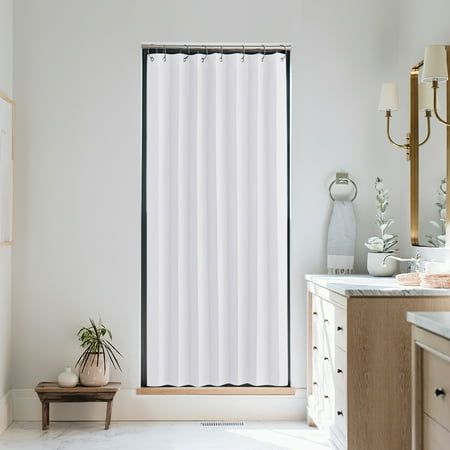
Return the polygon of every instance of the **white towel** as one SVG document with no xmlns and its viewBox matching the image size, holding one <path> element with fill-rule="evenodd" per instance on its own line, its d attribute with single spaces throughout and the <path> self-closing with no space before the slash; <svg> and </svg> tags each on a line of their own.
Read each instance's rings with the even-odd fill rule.
<svg viewBox="0 0 450 450">
<path fill-rule="evenodd" d="M 335 200 L 333 204 L 333 208 L 328 231 L 327 260 L 328 274 L 349 274 L 353 273 L 356 236 L 356 222 L 352 201 L 339 201 Z"/>
</svg>

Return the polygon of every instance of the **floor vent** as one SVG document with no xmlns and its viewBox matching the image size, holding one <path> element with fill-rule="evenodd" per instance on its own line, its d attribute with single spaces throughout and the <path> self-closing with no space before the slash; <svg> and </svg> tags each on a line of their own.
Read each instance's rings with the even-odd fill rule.
<svg viewBox="0 0 450 450">
<path fill-rule="evenodd" d="M 206 427 L 240 427 L 244 426 L 244 422 L 237 422 L 217 421 L 208 421 L 206 422 L 200 422 L 201 426 Z"/>
</svg>

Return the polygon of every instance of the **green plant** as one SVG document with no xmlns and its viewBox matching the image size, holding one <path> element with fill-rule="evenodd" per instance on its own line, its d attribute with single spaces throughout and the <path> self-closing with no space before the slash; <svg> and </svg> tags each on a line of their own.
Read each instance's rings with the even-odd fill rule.
<svg viewBox="0 0 450 450">
<path fill-rule="evenodd" d="M 365 245 L 371 251 L 377 253 L 392 253 L 396 251 L 395 247 L 398 243 L 398 236 L 387 233 L 388 228 L 394 223 L 393 219 L 387 217 L 387 210 L 389 203 L 389 194 L 388 190 L 384 188 L 383 180 L 377 176 L 375 183 L 377 212 L 376 217 L 376 223 L 380 230 L 381 237 L 376 236 L 370 237 Z"/>
<path fill-rule="evenodd" d="M 435 205 L 438 207 L 439 221 L 430 220 L 430 224 L 438 230 L 438 235 L 428 234 L 426 236 L 428 243 L 435 247 L 445 247 L 446 243 L 446 180 L 442 179 L 439 188 L 438 197 L 438 201 Z"/>
<path fill-rule="evenodd" d="M 104 372 L 106 372 L 106 359 L 109 359 L 114 368 L 121 370 L 117 357 L 122 355 L 112 343 L 112 332 L 99 320 L 97 326 L 91 318 L 90 320 L 91 327 L 83 327 L 78 331 L 77 335 L 83 351 L 76 364 L 76 366 L 80 365 L 80 370 L 83 371 L 89 359 L 89 356 L 93 354 L 96 355 L 96 365 L 99 366 L 100 360 L 100 355 L 103 354 L 103 364 Z M 95 359 L 92 360 L 92 365 Z"/>
</svg>

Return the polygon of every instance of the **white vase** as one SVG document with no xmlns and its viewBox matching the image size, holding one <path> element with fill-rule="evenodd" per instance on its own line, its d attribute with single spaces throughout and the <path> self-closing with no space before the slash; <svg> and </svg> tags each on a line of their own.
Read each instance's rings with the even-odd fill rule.
<svg viewBox="0 0 450 450">
<path fill-rule="evenodd" d="M 109 382 L 110 370 L 108 361 L 106 361 L 106 371 L 104 364 L 104 356 L 102 353 L 98 354 L 93 353 L 89 355 L 89 356 L 86 364 L 79 374 L 80 378 L 80 383 L 84 386 L 90 386 L 97 387 L 106 385 Z"/>
<path fill-rule="evenodd" d="M 73 372 L 72 371 L 70 367 L 66 367 L 64 371 L 59 374 L 57 378 L 58 385 L 61 387 L 75 387 L 78 383 L 78 376 Z"/>
<path fill-rule="evenodd" d="M 376 253 L 368 252 L 367 265 L 368 273 L 373 276 L 380 277 L 389 277 L 398 271 L 398 261 L 394 259 L 390 258 L 386 259 L 385 264 L 383 264 L 384 259 L 389 255 L 393 255 L 393 253 Z"/>
</svg>

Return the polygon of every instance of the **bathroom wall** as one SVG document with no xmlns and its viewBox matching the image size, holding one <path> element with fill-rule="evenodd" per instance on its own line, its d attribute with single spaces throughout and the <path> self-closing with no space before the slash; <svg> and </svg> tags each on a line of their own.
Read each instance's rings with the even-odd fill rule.
<svg viewBox="0 0 450 450">
<path fill-rule="evenodd" d="M 9 412 L 8 393 L 11 382 L 11 324 L 12 320 L 11 309 L 11 247 L 0 247 L 0 433 L 8 423 L 9 419 Z M 13 11 L 12 0 L 0 0 L 0 92 L 12 98 L 13 90 L 13 65 L 12 54 L 13 48 L 12 15 Z"/>
<path fill-rule="evenodd" d="M 450 44 L 450 30 L 449 26 L 450 4 L 447 0 L 434 0 L 425 2 L 417 0 L 400 0 L 401 13 L 398 32 L 399 39 L 398 43 L 399 55 L 397 69 L 391 76 L 399 83 L 402 96 L 402 109 L 395 116 L 397 135 L 404 134 L 409 126 L 408 108 L 409 70 L 412 65 L 423 59 L 425 47 L 432 44 Z M 439 158 L 436 152 L 441 153 L 445 151 L 445 143 L 444 139 L 445 127 L 432 118 L 432 134 L 431 141 L 421 149 L 424 162 L 431 164 L 430 174 L 434 163 L 436 181 L 446 169 L 438 163 L 443 162 L 443 158 Z M 398 181 L 404 188 L 401 193 L 402 216 L 409 218 L 409 190 L 405 188 L 409 182 L 409 174 L 402 171 Z M 420 250 L 425 259 L 441 261 L 450 261 L 450 250 L 444 249 L 429 249 L 421 248 Z M 435 200 L 437 189 L 436 182 L 422 184 L 421 188 L 427 192 L 426 197 Z M 409 219 L 402 223 L 402 234 L 409 237 Z M 403 253 L 413 254 L 415 250 L 404 241 Z M 431 215 L 436 213 L 437 208 L 432 205 L 427 216 L 434 219 Z M 445 109 L 445 97 L 442 96 L 440 103 Z M 429 158 L 423 153 L 430 154 Z"/>
<path fill-rule="evenodd" d="M 114 329 L 114 339 L 125 355 L 121 377 L 126 388 L 138 387 L 140 356 L 140 170 L 141 42 L 292 42 L 292 148 L 291 351 L 292 385 L 305 388 L 306 351 L 304 273 L 326 270 L 326 229 L 331 206 L 327 188 L 336 171 L 347 170 L 360 188 L 355 206 L 358 223 L 356 271 L 365 270 L 366 251 L 362 242 L 375 232 L 373 182 L 376 176 L 382 176 L 391 190 L 393 208 L 401 209 L 404 188 L 396 181 L 408 171 L 400 152 L 394 152 L 384 138 L 384 119 L 377 109 L 379 85 L 397 65 L 397 2 L 348 0 L 342 2 L 308 1 L 230 0 L 222 5 L 206 0 L 153 0 L 95 0 L 15 0 L 14 5 L 14 77 L 17 107 L 16 244 L 13 261 L 14 311 L 13 388 L 31 388 L 38 380 L 54 378 L 65 364 L 73 364 L 78 351 L 74 333 L 88 318 L 100 315 Z"/>
</svg>

